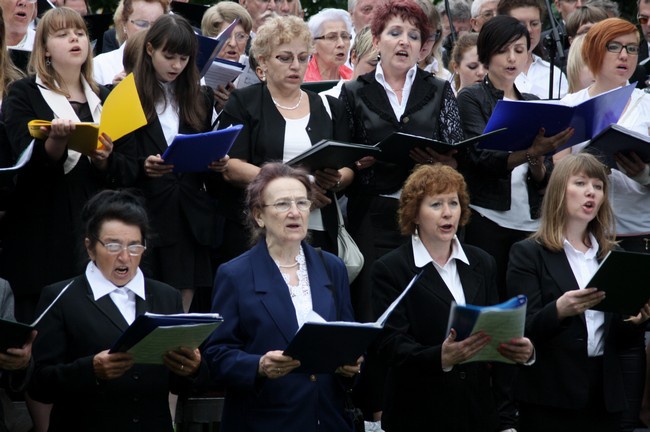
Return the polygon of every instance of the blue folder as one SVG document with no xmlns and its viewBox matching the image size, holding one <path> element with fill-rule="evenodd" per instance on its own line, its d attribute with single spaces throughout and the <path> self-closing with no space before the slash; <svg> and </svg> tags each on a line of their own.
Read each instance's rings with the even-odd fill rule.
<svg viewBox="0 0 650 432">
<path fill-rule="evenodd" d="M 229 38 L 232 32 L 239 21 L 239 19 L 235 19 L 224 31 L 215 38 L 212 38 L 196 34 L 198 45 L 198 50 L 196 58 L 197 69 L 201 78 L 205 75 L 212 63 L 218 55 Z"/>
<path fill-rule="evenodd" d="M 561 148 L 566 148 L 590 139 L 612 124 L 618 121 L 635 87 L 635 83 L 599 95 L 574 106 L 568 106 L 548 101 L 523 101 L 499 100 L 484 130 L 483 134 L 502 128 L 508 128 L 505 132 L 482 140 L 478 147 L 484 149 L 515 151 L 526 149 L 530 147 L 540 128 L 545 128 L 545 136 L 553 136 L 570 126 L 575 129 L 574 136 Z"/>
<path fill-rule="evenodd" d="M 173 172 L 204 172 L 208 171 L 208 165 L 212 162 L 220 159 L 227 155 L 244 125 L 235 125 L 224 129 L 197 134 L 186 135 L 182 134 L 178 134 L 162 156 L 165 163 L 174 165 Z"/>
</svg>

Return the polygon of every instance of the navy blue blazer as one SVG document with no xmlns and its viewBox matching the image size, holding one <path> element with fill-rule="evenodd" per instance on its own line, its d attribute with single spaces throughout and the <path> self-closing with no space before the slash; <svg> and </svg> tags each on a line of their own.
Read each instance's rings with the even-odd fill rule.
<svg viewBox="0 0 650 432">
<path fill-rule="evenodd" d="M 299 328 L 294 307 L 285 281 L 269 253 L 265 240 L 261 241 L 250 250 L 220 267 L 216 277 L 212 310 L 223 315 L 224 322 L 211 336 L 204 349 L 204 354 L 214 378 L 225 383 L 226 395 L 221 427 L 223 432 L 236 431 L 328 431 L 337 432 L 352 431 L 351 423 L 344 413 L 346 379 L 332 374 L 314 375 L 295 373 L 273 380 L 257 376 L 260 357 L 268 351 L 285 349 Z M 343 262 L 336 256 L 323 251 L 322 258 L 315 249 L 303 242 L 314 311 L 328 321 L 338 320 L 353 321 L 353 313 L 350 300 L 347 273 Z"/>
</svg>

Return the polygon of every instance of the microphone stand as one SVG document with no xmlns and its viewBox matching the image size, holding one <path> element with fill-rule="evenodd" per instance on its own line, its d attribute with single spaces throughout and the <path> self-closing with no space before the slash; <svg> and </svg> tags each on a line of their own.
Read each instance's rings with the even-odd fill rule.
<svg viewBox="0 0 650 432">
<path fill-rule="evenodd" d="M 450 30 L 450 36 L 451 46 L 453 47 L 456 41 L 457 37 L 457 35 L 453 24 L 452 17 L 450 11 L 449 0 L 444 0 L 446 14 L 449 22 Z M 451 56 L 451 52 L 450 51 L 449 56 Z"/>
<path fill-rule="evenodd" d="M 549 14 L 549 19 L 551 26 L 551 31 L 550 35 L 547 35 L 544 42 L 545 47 L 549 50 L 550 58 L 549 91 L 549 99 L 553 99 L 554 73 L 555 59 L 557 54 L 559 59 L 564 60 L 566 56 L 558 27 L 549 0 L 544 0 Z M 558 100 L 559 98 L 559 89 L 558 90 Z"/>
</svg>

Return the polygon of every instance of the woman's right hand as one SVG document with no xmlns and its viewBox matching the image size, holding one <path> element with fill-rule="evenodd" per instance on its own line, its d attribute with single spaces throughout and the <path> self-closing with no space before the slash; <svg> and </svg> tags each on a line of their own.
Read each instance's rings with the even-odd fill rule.
<svg viewBox="0 0 650 432">
<path fill-rule="evenodd" d="M 372 166 L 376 161 L 375 157 L 371 156 L 366 156 L 355 162 L 355 166 L 357 170 L 360 170 L 368 168 Z"/>
<path fill-rule="evenodd" d="M 278 350 L 274 351 L 269 351 L 260 358 L 258 369 L 258 375 L 272 379 L 276 379 L 285 376 L 293 370 L 300 366 L 300 362 L 288 356 L 283 355 L 283 351 Z"/>
<path fill-rule="evenodd" d="M 173 165 L 165 164 L 160 154 L 155 155 L 151 155 L 145 160 L 144 165 L 145 172 L 149 177 L 156 178 L 161 177 L 166 174 L 172 173 Z"/>
<path fill-rule="evenodd" d="M 544 128 L 541 127 L 531 146 L 528 150 L 528 153 L 533 157 L 537 157 L 541 158 L 548 153 L 554 152 L 568 142 L 568 141 L 573 135 L 576 129 L 569 127 L 555 135 L 547 137 L 543 135 L 546 133 Z"/>
<path fill-rule="evenodd" d="M 93 358 L 93 369 L 97 378 L 104 380 L 112 380 L 120 377 L 134 365 L 133 357 L 131 354 L 122 352 L 110 353 L 108 349 L 97 354 Z"/>
<path fill-rule="evenodd" d="M 474 356 L 490 342 L 491 338 L 483 332 L 476 333 L 459 342 L 455 340 L 457 336 L 456 330 L 452 328 L 448 336 L 445 340 L 442 345 L 441 362 L 443 370 L 448 369 L 459 363 L 463 362 L 470 359 Z"/>
<path fill-rule="evenodd" d="M 597 288 L 586 288 L 584 289 L 573 290 L 565 292 L 556 302 L 558 317 L 561 320 L 568 317 L 578 315 L 582 313 L 601 302 L 605 297 L 605 291 L 598 291 Z"/>
</svg>

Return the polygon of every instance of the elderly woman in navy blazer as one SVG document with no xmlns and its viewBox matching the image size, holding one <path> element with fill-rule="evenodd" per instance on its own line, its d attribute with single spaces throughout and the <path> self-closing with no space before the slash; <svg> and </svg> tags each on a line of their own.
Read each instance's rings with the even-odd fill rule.
<svg viewBox="0 0 650 432">
<path fill-rule="evenodd" d="M 315 312 L 328 321 L 353 319 L 346 269 L 341 260 L 332 254 L 315 250 L 305 242 L 312 190 L 312 186 L 305 172 L 277 163 L 265 164 L 247 189 L 247 205 L 252 233 L 257 242 L 252 249 L 220 267 L 216 278 L 212 309 L 224 315 L 224 322 L 213 334 L 203 351 L 214 377 L 226 384 L 226 395 L 222 423 L 222 431 L 322 431 L 343 432 L 352 430 L 351 420 L 345 416 L 345 392 L 353 377 L 359 370 L 359 365 L 343 365 L 329 374 L 291 373 L 301 364 L 282 352 L 311 312 Z"/>
</svg>

